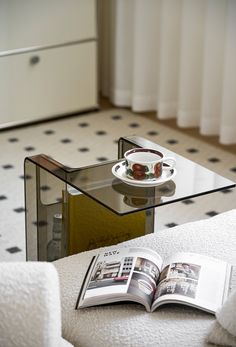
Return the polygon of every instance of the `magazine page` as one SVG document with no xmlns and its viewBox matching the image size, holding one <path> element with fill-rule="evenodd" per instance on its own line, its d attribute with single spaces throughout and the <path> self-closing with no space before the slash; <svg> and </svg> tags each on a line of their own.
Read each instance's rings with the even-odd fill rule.
<svg viewBox="0 0 236 347">
<path fill-rule="evenodd" d="M 152 308 L 153 310 L 162 304 L 174 302 L 179 303 L 183 303 L 200 308 L 209 312 L 213 313 L 222 305 L 227 289 L 227 277 L 229 280 L 230 269 L 229 265 L 225 262 L 218 259 L 192 253 L 178 253 L 164 260 L 161 274 L 156 291 Z"/>
<path fill-rule="evenodd" d="M 134 298 L 136 298 L 136 301 L 144 304 L 148 312 L 149 311 L 153 301 L 154 295 L 156 291 L 156 286 L 160 275 L 160 271 L 162 266 L 162 260 L 160 256 L 155 252 L 150 249 L 140 248 L 130 248 L 130 254 L 133 258 L 133 263 L 134 265 L 130 276 L 130 280 L 128 286 L 127 293 L 130 294 Z"/>
<path fill-rule="evenodd" d="M 150 309 L 151 302 L 155 291 L 156 284 L 162 264 L 162 259 L 154 251 L 147 249 L 137 247 L 139 248 L 117 248 L 107 249 L 96 257 L 88 274 L 79 302 L 79 307 L 85 307 L 125 300 L 132 300 L 140 302 Z"/>
</svg>

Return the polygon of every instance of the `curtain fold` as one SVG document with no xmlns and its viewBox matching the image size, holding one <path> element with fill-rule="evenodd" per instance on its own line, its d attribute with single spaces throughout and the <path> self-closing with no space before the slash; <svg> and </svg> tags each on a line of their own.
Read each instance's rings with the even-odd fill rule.
<svg viewBox="0 0 236 347">
<path fill-rule="evenodd" d="M 203 0 L 183 0 L 182 7 L 180 51 L 179 84 L 178 101 L 177 122 L 180 127 L 189 127 L 198 126 L 200 118 L 201 90 L 202 73 L 203 51 L 204 24 L 205 8 L 206 2 Z"/>
<path fill-rule="evenodd" d="M 221 111 L 223 84 L 224 49 L 225 35 L 226 11 L 226 1 L 218 0 L 210 0 L 206 9 L 205 37 L 204 44 L 203 71 L 202 81 L 203 79 L 202 90 L 201 118 L 200 121 L 200 130 L 203 135 L 216 135 L 220 133 Z"/>
<path fill-rule="evenodd" d="M 220 142 L 227 144 L 236 143 L 236 80 L 236 0 L 229 0 L 228 3 L 227 10 L 226 33 L 224 52 L 223 81 L 222 106 L 221 111 L 220 134 Z"/>
<path fill-rule="evenodd" d="M 179 76 L 180 54 L 180 46 L 181 20 L 181 15 L 182 5 L 180 1 L 176 1 L 166 0 L 168 1 L 163 1 L 161 10 L 160 45 L 160 59 L 158 83 L 158 97 L 156 107 L 158 110 L 158 117 L 161 119 L 172 118 L 177 115 L 178 105 L 178 92 Z"/>
<path fill-rule="evenodd" d="M 112 102 L 118 106 L 129 106 L 137 112 L 156 110 L 158 119 L 176 118 L 179 127 L 199 127 L 202 135 L 219 135 L 220 142 L 224 144 L 236 143 L 236 0 L 230 0 L 101 0 L 100 5 L 100 83 L 102 94 L 111 98 Z"/>
</svg>

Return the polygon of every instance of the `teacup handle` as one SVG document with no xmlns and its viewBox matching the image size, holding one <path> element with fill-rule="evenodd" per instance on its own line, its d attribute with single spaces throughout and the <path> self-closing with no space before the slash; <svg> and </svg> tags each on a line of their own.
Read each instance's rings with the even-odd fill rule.
<svg viewBox="0 0 236 347">
<path fill-rule="evenodd" d="M 165 157 L 160 160 L 160 161 L 164 163 L 167 161 L 171 162 L 171 164 L 168 163 L 169 166 L 167 167 L 163 165 L 163 167 L 161 168 L 169 170 L 174 168 L 176 164 L 176 162 L 175 158 L 171 157 Z"/>
</svg>

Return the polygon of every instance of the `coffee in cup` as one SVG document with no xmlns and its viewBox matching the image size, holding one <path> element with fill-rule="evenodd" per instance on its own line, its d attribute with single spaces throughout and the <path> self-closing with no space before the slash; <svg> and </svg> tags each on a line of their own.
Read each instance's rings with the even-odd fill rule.
<svg viewBox="0 0 236 347">
<path fill-rule="evenodd" d="M 159 151 L 154 149 L 144 148 L 134 148 L 124 153 L 125 158 L 126 174 L 128 178 L 136 180 L 154 180 L 162 176 L 162 170 L 169 170 L 174 168 L 176 164 L 175 158 L 171 157 L 165 157 L 164 154 Z M 168 165 L 162 165 L 167 162 L 168 162 Z"/>
</svg>

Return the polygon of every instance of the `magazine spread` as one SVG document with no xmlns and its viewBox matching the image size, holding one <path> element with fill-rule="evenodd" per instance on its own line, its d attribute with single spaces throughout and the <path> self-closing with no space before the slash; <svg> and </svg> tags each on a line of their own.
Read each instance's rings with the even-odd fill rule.
<svg viewBox="0 0 236 347">
<path fill-rule="evenodd" d="M 137 247 L 130 248 L 114 248 L 108 249 L 93 258 L 87 271 L 76 305 L 76 309 L 81 308 L 112 303 L 121 301 L 131 301 L 144 305 L 147 311 L 152 312 L 160 306 L 169 303 L 175 303 L 188 305 L 213 313 L 221 306 L 227 297 L 228 293 L 231 270 L 231 266 L 225 262 L 218 259 L 199 254 L 189 253 L 177 253 L 163 260 L 155 251 L 150 249 Z"/>
</svg>

